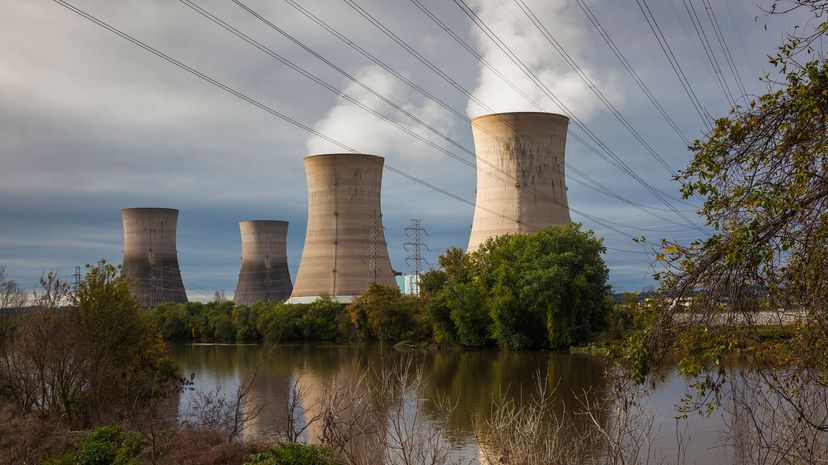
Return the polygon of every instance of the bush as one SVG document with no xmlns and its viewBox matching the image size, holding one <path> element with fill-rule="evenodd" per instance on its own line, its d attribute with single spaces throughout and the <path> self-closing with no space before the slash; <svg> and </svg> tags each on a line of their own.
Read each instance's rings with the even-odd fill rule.
<svg viewBox="0 0 828 465">
<path fill-rule="evenodd" d="M 270 304 L 262 313 L 259 317 L 257 323 L 257 328 L 264 339 L 270 342 L 301 338 L 301 333 L 300 324 L 304 310 L 303 305 L 277 304 Z"/>
<path fill-rule="evenodd" d="M 287 304 L 276 302 L 259 302 L 250 307 L 242 305 L 236 306 L 231 302 L 212 302 L 205 304 L 194 302 L 179 304 L 163 304 L 151 309 L 149 313 L 152 319 L 160 329 L 165 339 L 234 342 L 256 342 L 264 340 L 269 342 L 300 339 L 331 340 L 341 337 L 350 337 L 351 331 L 350 321 L 342 306 L 330 298 L 324 297 L 310 304 Z"/>
<path fill-rule="evenodd" d="M 145 413 L 179 386 L 175 366 L 169 357 L 166 346 L 153 322 L 133 299 L 125 281 L 116 267 L 106 265 L 91 268 L 71 299 L 71 305 L 64 311 L 45 304 L 22 317 L 7 350 L 0 353 L 0 392 L 7 392 L 13 403 L 22 411 L 59 419 L 71 426 L 83 427 Z M 49 287 L 49 278 L 42 281 Z"/>
<path fill-rule="evenodd" d="M 503 348 L 514 350 L 536 348 L 564 348 L 583 343 L 596 331 L 604 328 L 606 315 L 611 306 L 609 301 L 608 270 L 600 255 L 605 249 L 591 231 L 582 232 L 577 224 L 550 227 L 533 234 L 509 234 L 490 239 L 476 252 L 465 254 L 459 249 L 450 249 L 439 260 L 446 278 L 436 274 L 428 276 L 429 293 L 432 297 L 429 303 L 429 312 L 439 337 L 456 340 L 463 346 L 483 346 L 494 341 Z"/>
<path fill-rule="evenodd" d="M 138 458 L 145 444 L 136 433 L 126 433 L 118 426 L 105 426 L 90 432 L 86 437 L 75 444 L 75 452 L 69 451 L 40 461 L 38 465 L 140 465 Z"/>
<path fill-rule="evenodd" d="M 401 295 L 398 288 L 372 284 L 370 289 L 353 301 L 346 309 L 359 334 L 363 339 L 374 338 L 384 341 L 419 340 L 430 338 L 430 328 L 426 309 L 422 301 L 415 296 Z"/>
<path fill-rule="evenodd" d="M 329 297 L 323 297 L 308 305 L 306 308 L 299 324 L 302 336 L 307 339 L 328 340 L 336 339 L 339 334 L 338 321 L 340 316 L 343 312 L 343 306 Z"/>
<path fill-rule="evenodd" d="M 331 456 L 330 450 L 326 448 L 314 445 L 310 445 L 299 443 L 286 443 L 269 451 L 251 455 L 244 465 L 337 465 L 337 462 Z"/>
</svg>

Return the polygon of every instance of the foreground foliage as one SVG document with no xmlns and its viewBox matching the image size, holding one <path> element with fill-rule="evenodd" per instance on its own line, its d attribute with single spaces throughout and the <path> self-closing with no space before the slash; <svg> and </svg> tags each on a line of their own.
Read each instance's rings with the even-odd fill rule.
<svg viewBox="0 0 828 465">
<path fill-rule="evenodd" d="M 791 0 L 772 3 L 770 14 L 785 14 L 791 11 L 809 11 L 813 16 L 792 35 L 770 62 L 778 68 L 775 80 L 766 76 L 770 91 L 717 121 L 705 137 L 692 145 L 693 160 L 678 177 L 685 197 L 699 196 L 704 202 L 700 212 L 715 233 L 688 244 L 664 242 L 660 260 L 666 270 L 657 276 L 662 283 L 652 324 L 632 337 L 627 356 L 636 380 L 657 379 L 659 371 L 676 357 L 683 374 L 700 377 L 694 391 L 683 401 L 682 410 L 710 412 L 718 405 L 738 411 L 745 417 L 734 436 L 748 451 L 742 459 L 751 463 L 799 464 L 823 462 L 828 443 L 828 356 L 828 216 L 828 59 L 817 46 L 828 31 L 828 3 L 823 0 Z M 757 340 L 771 338 L 772 351 L 748 353 L 756 372 L 739 374 L 726 369 L 722 360 L 746 339 Z"/>
<path fill-rule="evenodd" d="M 174 365 L 168 356 L 165 344 L 152 321 L 133 299 L 117 268 L 106 264 L 96 267 L 91 267 L 75 293 L 69 296 L 68 286 L 51 273 L 41 279 L 41 292 L 37 295 L 34 309 L 11 318 L 11 328 L 0 353 L 0 394 L 23 411 L 56 419 L 69 425 L 85 427 L 102 421 L 126 418 L 151 407 L 154 402 L 163 398 L 178 386 Z M 60 307 L 67 299 L 69 304 L 65 309 Z"/>
<path fill-rule="evenodd" d="M 612 306 L 607 268 L 601 256 L 605 249 L 591 231 L 582 232 L 576 223 L 563 226 L 554 226 L 532 234 L 505 235 L 489 240 L 476 252 L 465 254 L 460 249 L 452 249 L 440 258 L 441 270 L 429 272 L 423 278 L 422 286 L 429 298 L 429 310 L 438 339 L 468 346 L 483 346 L 495 343 L 501 347 L 514 350 L 536 348 L 564 348 L 585 343 L 595 331 L 604 328 L 606 315 Z"/>
<path fill-rule="evenodd" d="M 253 455 L 246 461 L 244 465 L 337 465 L 338 462 L 332 458 L 330 450 L 324 447 L 299 443 L 286 443 L 270 450 Z"/>
<path fill-rule="evenodd" d="M 125 432 L 118 426 L 105 426 L 92 431 L 84 438 L 76 443 L 73 451 L 68 451 L 58 456 L 49 458 L 41 461 L 41 465 L 138 465 L 140 452 L 145 445 L 138 434 Z"/>
</svg>

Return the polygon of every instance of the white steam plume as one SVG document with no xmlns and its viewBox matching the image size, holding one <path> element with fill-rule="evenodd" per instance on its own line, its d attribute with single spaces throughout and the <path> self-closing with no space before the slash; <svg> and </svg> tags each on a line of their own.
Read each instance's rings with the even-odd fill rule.
<svg viewBox="0 0 828 465">
<path fill-rule="evenodd" d="M 587 119 L 594 115 L 600 103 L 587 86 L 569 66 L 513 0 L 465 0 L 482 20 L 512 52 L 526 64 L 546 87 L 580 118 Z M 482 56 L 496 69 L 524 93 L 529 99 L 521 95 L 495 73 L 481 63 L 478 85 L 474 91 L 474 96 L 496 112 L 529 111 L 539 111 L 530 101 L 536 102 L 546 111 L 565 114 L 561 107 L 547 97 L 545 93 L 489 39 L 477 25 L 471 24 L 472 35 Z M 569 0 L 522 0 L 593 82 L 601 87 L 605 95 L 611 95 L 614 102 L 618 93 L 607 88 L 607 83 L 597 79 L 582 57 L 588 25 L 581 20 L 577 6 Z M 490 112 L 470 99 L 467 110 L 470 118 Z"/>
<path fill-rule="evenodd" d="M 392 153 L 398 154 L 403 153 L 409 161 L 422 160 L 427 157 L 438 157 L 440 153 L 389 123 L 340 97 L 337 104 L 319 121 L 314 125 L 314 129 L 363 153 L 385 156 Z M 358 70 L 355 77 L 373 90 L 441 132 L 446 132 L 447 112 L 432 101 L 425 101 L 421 104 L 412 103 L 412 93 L 398 80 L 377 66 L 371 65 Z M 398 111 L 355 83 L 350 83 L 342 92 L 378 113 L 413 132 L 437 144 L 440 139 L 422 125 Z M 336 152 L 344 152 L 342 148 L 316 136 L 312 136 L 305 142 L 309 154 Z"/>
</svg>

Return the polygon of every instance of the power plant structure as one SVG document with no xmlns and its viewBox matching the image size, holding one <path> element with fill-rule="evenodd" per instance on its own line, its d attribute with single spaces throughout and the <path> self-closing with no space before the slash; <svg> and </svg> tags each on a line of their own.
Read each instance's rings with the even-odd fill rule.
<svg viewBox="0 0 828 465">
<path fill-rule="evenodd" d="M 274 301 L 283 301 L 290 297 L 292 290 L 292 285 L 287 260 L 286 243 L 288 228 L 288 221 L 276 221 L 261 220 L 257 221 L 243 221 L 239 223 L 242 243 L 241 269 L 234 297 L 234 304 L 252 305 L 257 302 Z"/>
<path fill-rule="evenodd" d="M 510 233 L 534 232 L 554 224 L 565 224 L 570 222 L 565 181 L 565 149 L 568 119 L 565 115 L 535 112 L 514 112 L 484 115 L 472 119 L 472 129 L 477 161 L 477 181 L 476 200 L 471 232 L 467 250 L 471 252 L 476 251 L 487 239 Z"/>
<path fill-rule="evenodd" d="M 128 208 L 121 211 L 124 233 L 124 253 L 122 265 L 122 273 L 127 279 L 130 290 L 142 307 L 152 307 L 161 303 L 170 302 L 183 303 L 188 301 L 181 276 L 177 257 L 176 234 L 178 210 L 165 208 Z"/>
<path fill-rule="evenodd" d="M 368 289 L 372 283 L 396 286 L 382 226 L 381 201 L 381 184 L 384 159 L 376 155 L 342 153 L 309 156 L 304 159 L 308 186 L 308 218 L 305 242 L 295 283 L 289 303 L 309 303 L 326 294 L 342 303 L 348 303 Z"/>
</svg>

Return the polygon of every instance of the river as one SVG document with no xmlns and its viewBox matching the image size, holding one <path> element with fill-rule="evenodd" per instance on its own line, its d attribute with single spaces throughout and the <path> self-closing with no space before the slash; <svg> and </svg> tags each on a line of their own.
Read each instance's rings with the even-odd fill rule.
<svg viewBox="0 0 828 465">
<path fill-rule="evenodd" d="M 192 400 L 195 392 L 212 392 L 219 388 L 219 396 L 231 397 L 242 379 L 259 367 L 246 408 L 258 410 L 259 414 L 245 425 L 245 437 L 276 437 L 286 429 L 287 408 L 295 386 L 307 394 L 304 405 L 299 405 L 295 415 L 300 425 L 312 414 L 311 399 L 324 399 L 333 380 L 359 376 L 367 370 L 368 378 L 376 378 L 382 370 L 398 371 L 404 366 L 421 375 L 421 383 L 415 391 L 407 391 L 405 395 L 415 400 L 417 405 L 432 405 L 436 399 L 447 399 L 454 407 L 445 419 L 431 411 L 427 421 L 442 421 L 440 432 L 453 454 L 477 463 L 487 446 L 476 439 L 475 428 L 491 420 L 493 399 L 512 401 L 517 408 L 530 403 L 538 378 L 550 389 L 554 389 L 551 414 L 582 428 L 590 419 L 583 414 L 585 398 L 591 401 L 613 395 L 604 377 L 605 361 L 597 356 L 540 351 L 524 352 L 442 350 L 423 352 L 401 352 L 383 345 L 311 344 L 278 345 L 265 354 L 261 345 L 188 344 L 171 346 L 171 352 L 183 375 L 193 375 L 193 389 L 182 393 L 178 408 L 181 416 L 192 413 Z M 689 414 L 688 418 L 677 420 L 676 405 L 688 391 L 691 381 L 670 370 L 654 389 L 648 389 L 641 399 L 643 419 L 652 418 L 652 429 L 649 436 L 655 462 L 712 465 L 729 465 L 733 463 L 734 450 L 727 440 L 728 415 L 718 409 L 710 415 Z M 312 442 L 320 428 L 307 428 L 301 437 Z M 611 415 L 598 413 L 599 422 L 608 422 Z"/>
</svg>

